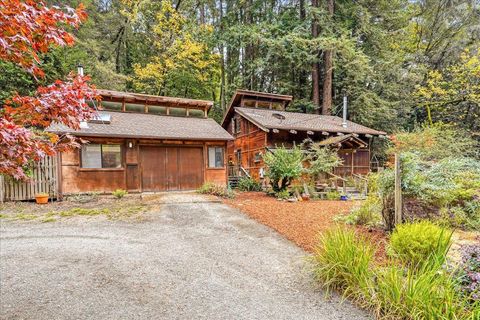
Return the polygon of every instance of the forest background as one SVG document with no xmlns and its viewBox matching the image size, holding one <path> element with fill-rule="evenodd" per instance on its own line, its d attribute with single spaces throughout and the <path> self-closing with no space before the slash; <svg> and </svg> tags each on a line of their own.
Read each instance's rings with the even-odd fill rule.
<svg viewBox="0 0 480 320">
<path fill-rule="evenodd" d="M 476 0 L 430 0 L 418 1 L 396 0 L 175 0 L 48 0 L 49 5 L 76 7 L 83 2 L 88 13 L 88 20 L 77 30 L 71 30 L 77 39 L 74 47 L 56 47 L 41 57 L 46 77 L 39 80 L 12 63 L 0 61 L 0 105 L 16 92 L 24 95 L 33 94 L 39 83 L 49 84 L 56 79 L 63 79 L 81 63 L 98 88 L 211 100 L 216 103 L 209 116 L 220 120 L 236 88 L 294 95 L 294 102 L 289 108 L 293 111 L 339 115 L 344 93 L 349 98 L 349 119 L 390 133 L 410 129 L 426 123 L 444 122 L 453 124 L 470 136 L 480 140 L 480 2 Z"/>
</svg>

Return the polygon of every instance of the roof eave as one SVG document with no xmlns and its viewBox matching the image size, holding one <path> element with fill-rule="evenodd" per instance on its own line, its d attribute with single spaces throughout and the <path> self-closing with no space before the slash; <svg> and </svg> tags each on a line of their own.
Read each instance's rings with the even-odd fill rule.
<svg viewBox="0 0 480 320">
<path fill-rule="evenodd" d="M 117 138 L 140 139 L 152 139 L 175 140 L 182 140 L 205 141 L 231 141 L 235 139 L 232 136 L 223 138 L 215 137 L 192 137 L 158 136 L 140 135 L 118 134 L 109 134 L 93 133 L 79 132 L 57 131 L 48 131 L 57 134 L 69 134 L 78 137 L 94 137 Z"/>
</svg>

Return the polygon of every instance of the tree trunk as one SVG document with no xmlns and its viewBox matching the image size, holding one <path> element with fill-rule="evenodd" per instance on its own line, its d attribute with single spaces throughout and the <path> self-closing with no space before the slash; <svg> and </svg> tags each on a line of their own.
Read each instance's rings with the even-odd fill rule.
<svg viewBox="0 0 480 320">
<path fill-rule="evenodd" d="M 255 79 L 254 78 L 254 72 L 252 67 L 255 53 L 254 52 L 254 45 L 251 40 L 247 39 L 247 43 L 245 49 L 245 62 L 244 66 L 245 68 L 246 86 L 249 90 L 253 90 L 255 86 L 254 83 Z M 253 0 L 248 0 L 246 3 L 245 14 L 245 21 L 248 26 L 253 26 Z"/>
<path fill-rule="evenodd" d="M 322 115 L 331 115 L 332 103 L 332 93 L 333 71 L 333 50 L 324 50 L 324 67 L 323 92 Z M 333 20 L 334 10 L 334 0 L 327 0 L 328 4 L 328 11 L 331 18 Z"/>
<path fill-rule="evenodd" d="M 298 73 L 298 85 L 295 93 L 296 97 L 296 99 L 300 99 L 305 98 L 305 88 L 307 84 L 307 71 L 302 68 Z M 299 15 L 300 21 L 305 21 L 306 17 L 305 0 L 300 0 L 299 3 Z M 293 80 L 295 84 L 295 76 Z M 293 67 L 292 70 L 296 70 Z"/>
<path fill-rule="evenodd" d="M 317 59 L 312 65 L 312 101 L 316 108 L 316 113 L 320 113 L 320 64 Z M 318 22 L 315 17 L 312 22 L 312 38 L 318 37 L 319 33 L 319 27 Z M 312 7 L 317 8 L 319 7 L 319 0 L 312 0 Z M 320 52 L 318 52 L 318 60 L 320 55 Z"/>
<path fill-rule="evenodd" d="M 221 72 L 221 76 L 220 99 L 220 104 L 222 112 L 226 112 L 226 99 L 225 97 L 226 93 L 225 86 L 226 88 L 225 61 L 225 52 L 223 42 L 220 42 L 219 47 L 221 63 L 220 66 Z M 221 0 L 219 2 L 219 18 L 218 25 L 219 23 L 221 33 L 223 33 L 223 1 Z"/>
</svg>

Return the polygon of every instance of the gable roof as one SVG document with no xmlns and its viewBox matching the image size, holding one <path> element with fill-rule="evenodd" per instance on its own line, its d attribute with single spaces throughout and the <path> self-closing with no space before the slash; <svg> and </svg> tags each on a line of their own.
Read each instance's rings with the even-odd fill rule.
<svg viewBox="0 0 480 320">
<path fill-rule="evenodd" d="M 68 133 L 79 136 L 113 137 L 132 138 L 180 139 L 191 140 L 231 140 L 234 138 L 216 122 L 212 119 L 208 118 L 180 117 L 143 113 L 129 113 L 110 111 L 99 111 L 99 116 L 104 115 L 110 115 L 111 119 L 110 123 L 101 123 L 100 121 L 88 122 L 88 128 L 82 128 L 76 131 L 65 126 L 57 124 L 52 124 L 46 131 L 60 133 Z"/>
<path fill-rule="evenodd" d="M 352 133 L 350 134 L 343 135 L 337 136 L 333 136 L 319 142 L 317 143 L 321 146 L 325 146 L 336 145 L 343 143 L 356 144 L 361 147 L 367 147 L 367 144 L 360 139 L 355 136 L 356 135 Z"/>
<path fill-rule="evenodd" d="M 375 130 L 347 120 L 347 127 L 342 127 L 342 118 L 335 116 L 318 115 L 274 110 L 259 108 L 246 108 L 236 107 L 235 111 L 239 114 L 265 131 L 269 131 L 271 129 L 304 131 L 323 132 L 348 133 L 378 135 L 385 135 L 386 133 L 381 131 Z"/>
<path fill-rule="evenodd" d="M 237 89 L 230 102 L 229 106 L 237 106 L 242 98 L 252 99 L 260 99 L 264 101 L 279 102 L 285 102 L 285 105 L 288 105 L 294 98 L 290 95 L 286 95 L 271 93 L 255 91 L 251 90 Z"/>
<path fill-rule="evenodd" d="M 222 121 L 222 126 L 224 127 L 233 115 L 235 107 L 241 107 L 241 101 L 243 98 L 251 100 L 256 100 L 266 102 L 279 102 L 284 103 L 285 108 L 293 100 L 293 96 L 255 91 L 249 90 L 237 89 L 231 99 L 229 105 Z"/>
</svg>

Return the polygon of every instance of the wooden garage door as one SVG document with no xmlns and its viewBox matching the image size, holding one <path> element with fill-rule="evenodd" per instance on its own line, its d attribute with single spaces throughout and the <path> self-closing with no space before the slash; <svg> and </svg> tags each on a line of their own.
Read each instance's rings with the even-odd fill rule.
<svg viewBox="0 0 480 320">
<path fill-rule="evenodd" d="M 142 191 L 162 191 L 185 190 L 191 190 L 200 187 L 203 182 L 203 149 L 195 147 L 160 147 L 142 146 L 140 150 L 140 161 L 142 168 Z"/>
</svg>

